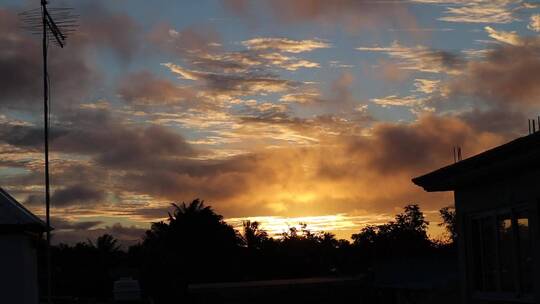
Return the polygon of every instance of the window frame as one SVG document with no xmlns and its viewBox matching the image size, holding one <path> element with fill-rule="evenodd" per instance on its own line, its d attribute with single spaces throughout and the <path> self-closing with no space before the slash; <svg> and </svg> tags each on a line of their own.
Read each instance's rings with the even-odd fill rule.
<svg viewBox="0 0 540 304">
<path fill-rule="evenodd" d="M 521 203 L 514 206 L 473 213 L 467 216 L 467 229 L 468 235 L 466 243 L 467 259 L 467 277 L 470 279 L 468 284 L 473 298 L 480 300 L 506 301 L 520 303 L 534 303 L 534 289 L 527 293 L 523 292 L 521 277 L 521 267 L 520 263 L 521 251 L 519 243 L 518 214 L 526 213 L 529 226 L 528 232 L 531 243 L 531 248 L 534 248 L 534 232 L 531 226 L 532 217 L 534 216 L 534 209 L 529 204 Z M 476 285 L 477 271 L 474 265 L 474 233 L 479 233 L 478 239 L 483 240 L 481 224 L 482 220 L 488 220 L 493 228 L 495 245 L 495 250 L 494 254 L 496 267 L 495 280 L 495 291 L 486 291 L 478 290 Z M 502 291 L 501 280 L 500 238 L 498 228 L 498 217 L 502 215 L 509 215 L 510 215 L 512 231 L 512 261 L 514 269 L 513 277 L 514 287 L 514 291 Z M 485 255 L 483 246 L 480 246 L 480 261 L 485 266 Z M 486 278 L 485 271 L 480 276 L 485 283 Z M 537 262 L 533 254 L 533 265 Z M 477 221 L 478 225 L 473 225 L 473 221 Z M 478 231 L 474 231 L 475 226 Z M 486 269 L 483 265 L 481 269 Z"/>
</svg>

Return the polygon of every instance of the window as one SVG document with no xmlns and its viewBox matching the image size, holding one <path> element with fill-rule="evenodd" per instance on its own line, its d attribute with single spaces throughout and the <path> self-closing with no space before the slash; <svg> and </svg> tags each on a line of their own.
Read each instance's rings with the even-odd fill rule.
<svg viewBox="0 0 540 304">
<path fill-rule="evenodd" d="M 533 285 L 532 262 L 532 239 L 529 228 L 529 215 L 526 209 L 514 209 L 475 216 L 471 217 L 471 239 L 471 267 L 474 290 L 482 294 L 498 294 L 513 298 L 527 298 L 532 293 Z"/>
</svg>

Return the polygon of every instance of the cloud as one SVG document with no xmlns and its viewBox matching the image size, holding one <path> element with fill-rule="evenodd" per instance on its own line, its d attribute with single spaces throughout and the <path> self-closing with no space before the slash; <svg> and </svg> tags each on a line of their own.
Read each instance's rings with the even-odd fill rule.
<svg viewBox="0 0 540 304">
<path fill-rule="evenodd" d="M 163 166 L 167 166 L 177 159 L 196 155 L 195 151 L 185 140 L 181 135 L 161 126 L 155 125 L 144 127 L 132 126 L 125 123 L 121 117 L 113 116 L 107 109 L 80 109 L 79 111 L 61 116 L 61 124 L 56 125 L 50 144 L 52 150 L 56 153 L 60 153 L 91 157 L 97 164 L 110 168 L 123 168 L 137 170 Z M 2 140 L 12 145 L 32 149 L 39 149 L 41 145 L 40 137 L 41 131 L 37 128 L 31 126 L 25 127 L 18 126 L 11 129 L 16 131 L 7 132 Z"/>
<path fill-rule="evenodd" d="M 367 135 L 344 133 L 319 133 L 318 143 L 306 146 L 280 146 L 268 151 L 254 150 L 247 154 L 220 160 L 185 163 L 181 170 L 173 171 L 163 170 L 127 176 L 132 190 L 143 189 L 153 196 L 164 196 L 170 199 L 182 200 L 194 195 L 202 195 L 220 210 L 226 210 L 226 216 L 253 213 L 258 215 L 281 214 L 301 214 L 310 203 L 312 213 L 325 214 L 366 207 L 370 210 L 388 210 L 412 199 L 421 199 L 425 206 L 437 208 L 437 200 L 416 190 L 410 182 L 410 177 L 449 163 L 451 159 L 451 147 L 461 145 L 469 156 L 500 143 L 509 137 L 500 134 L 498 130 L 480 126 L 490 123 L 490 118 L 497 117 L 483 112 L 471 112 L 464 115 L 439 117 L 432 115 L 421 116 L 418 121 L 410 124 L 376 123 Z M 309 134 L 307 130 L 324 127 L 323 119 L 313 122 L 288 119 L 276 121 L 259 117 L 257 122 L 264 123 L 267 130 L 273 126 L 285 125 L 292 129 L 304 127 L 302 134 Z M 328 120 L 327 124 L 333 132 L 339 129 Z M 376 185 L 381 184 L 390 185 L 383 190 Z M 265 176 L 263 181 L 256 176 Z M 252 120 L 245 126 L 251 126 Z M 324 157 L 331 154 L 332 158 Z"/>
<path fill-rule="evenodd" d="M 406 69 L 402 68 L 402 66 L 398 60 L 394 60 L 379 59 L 376 65 L 372 66 L 375 71 L 374 76 L 385 81 L 397 83 L 400 83 L 405 81 L 409 78 L 412 71 L 410 69 Z"/>
<path fill-rule="evenodd" d="M 283 95 L 280 99 L 280 101 L 287 103 L 307 104 L 318 103 L 316 102 L 321 102 L 321 97 L 319 93 L 315 92 L 304 92 L 302 93 L 295 93 Z"/>
<path fill-rule="evenodd" d="M 95 227 L 102 224 L 104 222 L 100 221 L 73 221 L 62 218 L 54 217 L 51 220 L 51 225 L 54 227 L 55 231 L 66 230 L 87 230 Z"/>
<path fill-rule="evenodd" d="M 491 50 L 480 60 L 468 62 L 464 70 L 463 74 L 448 81 L 444 86 L 450 96 L 471 96 L 479 98 L 488 104 L 497 105 L 511 105 L 532 106 L 538 102 L 537 97 L 540 92 L 537 84 L 539 80 L 540 62 L 539 56 L 540 52 L 539 44 L 535 41 L 525 40 L 524 45 L 503 45 Z"/>
<path fill-rule="evenodd" d="M 260 3 L 266 6 L 262 10 L 265 14 L 269 14 L 279 22 L 294 23 L 303 22 L 315 22 L 326 25 L 343 25 L 350 31 L 357 31 L 367 29 L 376 29 L 381 25 L 390 23 L 412 28 L 416 27 L 416 21 L 413 15 L 409 12 L 408 8 L 407 1 L 377 1 L 355 0 L 332 1 L 318 0 L 298 0 L 294 1 L 280 0 L 267 0 Z M 223 2 L 227 9 L 236 14 L 247 17 L 251 22 L 256 22 L 258 18 L 257 10 L 253 9 L 252 3 L 244 1 L 232 0 L 228 0 Z"/>
<path fill-rule="evenodd" d="M 425 79 L 415 79 L 414 87 L 415 86 L 416 87 L 416 91 L 419 92 L 426 94 L 430 94 L 433 93 L 438 90 L 438 86 L 440 82 L 440 80 Z"/>
<path fill-rule="evenodd" d="M 316 68 L 320 66 L 318 63 L 287 55 L 292 54 L 312 51 L 316 49 L 331 47 L 329 43 L 316 39 L 295 40 L 286 38 L 260 37 L 240 42 L 247 49 L 238 51 L 225 51 L 222 45 L 221 38 L 214 28 L 207 26 L 191 27 L 178 31 L 165 24 L 160 24 L 153 29 L 148 36 L 148 40 L 164 51 L 186 61 L 194 68 L 213 73 L 244 73 L 253 69 L 276 68 L 295 71 L 301 68 Z"/>
<path fill-rule="evenodd" d="M 540 32 L 540 14 L 535 14 L 531 15 L 529 23 L 527 27 L 529 29 L 536 32 Z"/>
<path fill-rule="evenodd" d="M 261 75 L 249 73 L 237 74 L 221 74 L 208 72 L 189 70 L 172 63 L 164 63 L 163 65 L 170 69 L 170 71 L 178 75 L 183 79 L 189 80 L 200 81 L 207 93 L 214 94 L 224 94 L 230 96 L 255 95 L 262 93 L 269 93 L 284 92 L 300 85 L 297 82 L 286 80 L 270 75 Z"/>
<path fill-rule="evenodd" d="M 143 106 L 176 105 L 182 103 L 194 103 L 196 98 L 196 93 L 192 91 L 189 87 L 182 87 L 165 78 L 160 78 L 147 71 L 138 72 L 132 73 L 124 77 L 119 85 L 118 92 L 121 98 L 130 104 Z"/>
<path fill-rule="evenodd" d="M 397 61 L 400 69 L 434 73 L 458 74 L 463 66 L 464 60 L 457 55 L 446 51 L 430 49 L 430 48 L 424 46 L 408 47 L 400 45 L 398 42 L 394 42 L 391 46 L 387 47 L 374 46 L 372 47 L 358 47 L 357 50 L 371 52 L 379 52 L 387 54 L 389 57 Z"/>
<path fill-rule="evenodd" d="M 509 107 L 502 106 L 495 107 L 489 110 L 482 111 L 477 109 L 462 113 L 459 117 L 472 128 L 480 132 L 491 132 L 502 136 L 509 139 L 518 137 L 524 134 L 525 128 L 524 122 L 526 121 L 526 116 L 523 112 L 514 110 Z"/>
<path fill-rule="evenodd" d="M 221 52 L 222 48 L 221 36 L 213 27 L 205 25 L 199 25 L 187 27 L 180 30 L 176 30 L 169 24 L 165 23 L 161 23 L 154 26 L 146 36 L 147 41 L 158 48 L 157 49 L 176 56 L 180 58 L 193 56 L 195 58 L 199 56 L 202 57 Z"/>
<path fill-rule="evenodd" d="M 518 0 L 481 0 L 473 1 L 451 0 L 413 0 L 413 2 L 428 4 L 448 5 L 445 8 L 445 16 L 439 18 L 440 21 L 463 23 L 510 23 L 519 19 L 515 15 L 515 13 L 518 9 L 522 9 L 522 1 Z"/>
<path fill-rule="evenodd" d="M 69 35 L 67 39 L 66 47 L 61 49 L 51 45 L 49 49 L 48 66 L 54 92 L 53 97 L 56 111 L 62 111 L 82 102 L 87 96 L 89 89 L 99 85 L 102 76 L 92 55 L 96 48 L 110 50 L 122 60 L 130 60 L 139 49 L 139 28 L 136 22 L 126 14 L 113 12 L 96 3 L 85 3 L 80 8 L 85 14 L 81 14 L 77 31 Z M 24 32 L 21 28 L 17 13 L 9 9 L 0 9 L 0 43 L 3 47 L 0 51 L 0 69 L 3 73 L 0 77 L 0 107 L 5 109 L 20 110 L 31 112 L 35 107 L 35 101 L 41 99 L 43 93 L 41 41 L 36 37 Z"/>
<path fill-rule="evenodd" d="M 16 14 L 6 9 L 0 9 L 0 43 L 2 47 L 0 51 L 0 89 L 2 93 L 0 97 L 0 107 L 4 108 L 29 111 L 34 107 L 36 100 L 42 99 L 43 88 L 40 40 L 22 32 L 19 26 L 19 22 Z M 59 54 L 60 50 L 51 47 L 51 55 L 49 59 L 49 72 L 54 78 L 55 101 L 58 106 L 71 102 L 74 98 L 84 95 L 89 86 L 97 80 L 96 72 L 87 61 L 79 45 L 75 44 L 66 50 L 62 49 L 62 54 Z"/>
<path fill-rule="evenodd" d="M 484 28 L 490 37 L 500 42 L 501 42 L 512 45 L 520 45 L 524 44 L 524 42 L 522 38 L 514 31 L 509 32 L 503 31 L 498 31 L 492 28 L 492 27 L 487 26 Z"/>
<path fill-rule="evenodd" d="M 71 152 L 69 153 L 95 154 L 95 159 L 98 163 L 108 167 L 114 167 L 138 169 L 149 169 L 155 166 L 166 166 L 169 161 L 174 162 L 174 159 L 194 155 L 194 150 L 185 141 L 180 135 L 160 126 L 152 126 L 144 128 L 122 128 L 121 125 L 116 125 L 116 130 L 106 130 L 94 132 L 90 130 L 81 129 L 72 131 L 52 142 L 52 146 L 60 151 Z M 80 138 L 86 138 L 85 142 L 81 141 Z"/>
<path fill-rule="evenodd" d="M 451 147 L 458 145 L 462 147 L 471 155 L 497 143 L 501 140 L 497 135 L 489 134 L 482 134 L 458 117 L 439 117 L 431 115 L 424 115 L 416 122 L 409 124 L 395 124 L 381 123 L 374 128 L 372 137 L 365 142 L 360 141 L 352 144 L 351 149 L 357 153 L 366 149 L 372 153 L 367 153 L 371 165 L 380 172 L 390 174 L 404 170 L 409 171 L 411 175 L 422 170 L 427 170 L 441 165 L 445 159 L 450 160 Z"/>
<path fill-rule="evenodd" d="M 167 80 L 160 80 L 143 75 L 132 75 L 124 81 L 119 89 L 120 95 L 139 104 L 148 102 L 152 99 L 167 99 L 176 98 L 176 104 L 192 111 L 175 120 L 167 119 L 167 123 L 178 123 L 184 126 L 195 117 L 215 111 L 225 113 L 233 120 L 236 113 L 241 113 L 246 107 L 245 100 L 265 99 L 270 95 L 290 95 L 284 99 L 302 93 L 308 84 L 284 78 L 279 74 L 283 71 L 295 71 L 308 68 L 320 68 L 320 63 L 295 57 L 291 55 L 329 47 L 329 43 L 314 39 L 295 40 L 287 38 L 263 37 L 255 38 L 241 42 L 247 49 L 236 51 L 226 51 L 221 47 L 221 43 L 211 42 L 218 39 L 205 40 L 203 35 L 197 30 L 177 31 L 164 25 L 156 28 L 151 36 L 165 51 L 178 57 L 184 63 L 167 62 L 161 64 L 177 76 L 182 86 L 175 85 Z M 194 96 L 188 96 L 183 100 L 178 100 L 191 92 L 196 92 Z M 283 106 L 275 105 L 274 110 Z M 228 124 L 234 124 L 230 118 Z M 160 123 L 166 122 L 160 118 Z M 187 39 L 186 44 L 181 42 Z"/>
<path fill-rule="evenodd" d="M 201 197 L 227 217 L 249 216 L 308 216 L 347 213 L 359 210 L 369 213 L 385 212 L 406 203 L 419 200 L 427 210 L 435 209 L 451 201 L 451 197 L 440 194 L 425 193 L 410 182 L 411 177 L 449 163 L 451 159 L 451 147 L 461 145 L 468 156 L 500 143 L 507 138 L 491 125 L 498 116 L 481 112 L 439 117 L 432 115 L 420 116 L 418 121 L 408 124 L 361 122 L 341 116 L 321 116 L 305 119 L 295 117 L 270 115 L 276 109 L 269 103 L 252 106 L 251 119 L 245 119 L 241 125 L 245 129 L 237 131 L 239 136 L 249 135 L 249 128 L 260 127 L 251 134 L 256 138 L 268 136 L 259 146 L 257 141 L 246 141 L 250 146 L 248 153 L 217 159 L 204 159 L 183 150 L 184 144 L 181 136 L 175 133 L 127 125 L 103 109 L 84 109 L 70 120 L 80 122 L 56 140 L 58 152 L 90 156 L 90 162 L 52 166 L 61 173 L 53 179 L 57 185 L 65 185 L 63 196 L 66 204 L 57 208 L 55 213 L 69 220 L 62 231 L 56 231 L 56 241 L 74 242 L 88 237 L 92 239 L 105 232 L 115 232 L 118 237 L 134 242 L 142 233 L 140 227 L 112 226 L 104 227 L 99 223 L 75 224 L 97 216 L 125 217 L 139 223 L 165 217 L 170 202 L 179 202 Z M 354 84 L 354 78 L 346 74 L 336 80 L 334 98 L 351 98 L 347 89 Z M 80 191 L 80 184 L 108 190 L 105 199 L 100 200 L 99 210 L 95 208 L 92 191 Z M 302 136 L 309 144 L 277 144 L 268 148 L 269 136 L 274 136 L 273 143 L 291 136 Z M 74 193 L 90 193 L 86 202 L 73 204 L 69 197 L 82 197 Z M 22 184 L 12 179 L 9 184 L 34 185 L 41 183 L 40 175 Z M 179 145 L 180 149 L 159 148 Z M 104 162 L 104 155 L 115 155 Z M 87 128 L 97 124 L 104 128 Z M 58 142 L 62 137 L 66 142 Z M 83 134 L 78 128 L 86 130 Z"/>
<path fill-rule="evenodd" d="M 369 100 L 376 104 L 384 107 L 393 106 L 414 107 L 423 106 L 425 101 L 417 96 L 402 96 L 402 97 L 395 95 L 389 95 L 389 96 L 378 98 L 373 98 Z"/>
<path fill-rule="evenodd" d="M 92 203 L 92 205 L 105 199 L 105 191 L 95 188 L 91 185 L 79 184 L 74 185 L 65 187 L 61 189 L 55 191 L 51 197 L 51 201 L 54 206 L 63 206 L 77 204 Z"/>
<path fill-rule="evenodd" d="M 125 15 L 109 12 L 102 15 L 111 19 L 93 34 L 72 40 L 81 57 L 66 58 L 88 69 L 88 73 L 76 66 L 65 76 L 66 96 L 80 100 L 66 111 L 55 112 L 51 141 L 55 212 L 58 216 L 57 240 L 74 241 L 112 231 L 128 240 L 138 239 L 148 222 L 165 217 L 171 202 L 188 201 L 196 197 L 204 198 L 221 213 L 229 217 L 250 215 L 277 216 L 323 215 L 362 212 L 378 214 L 417 200 L 430 211 L 452 201 L 450 195 L 425 193 L 409 182 L 411 177 L 450 163 L 452 146 L 461 145 L 468 156 L 515 137 L 524 114 L 505 103 L 534 106 L 537 47 L 525 37 L 522 44 L 500 44 L 477 61 L 466 62 L 460 55 L 423 46 L 405 46 L 396 42 L 387 47 L 363 47 L 359 50 L 385 53 L 390 60 L 377 63 L 383 78 L 404 81 L 416 72 L 445 74 L 439 81 L 432 75 L 414 77 L 414 91 L 407 95 L 392 94 L 370 101 L 385 106 L 398 106 L 421 112 L 434 95 L 447 91 L 452 98 L 461 95 L 478 97 L 490 103 L 484 108 L 473 103 L 474 110 L 454 109 L 453 98 L 440 101 L 453 110 L 438 115 L 423 112 L 411 123 L 378 122 L 369 113 L 372 103 L 355 95 L 358 80 L 346 68 L 339 76 L 325 84 L 296 81 L 282 75 L 303 76 L 293 71 L 319 68 L 321 63 L 301 57 L 310 52 L 328 52 L 331 42 L 309 37 L 298 39 L 269 36 L 234 42 L 235 50 L 230 51 L 216 29 L 197 25 L 177 30 L 166 24 L 158 25 L 147 35 L 129 36 L 140 27 Z M 42 205 L 42 131 L 39 126 L 0 116 L 0 166 L 13 174 L 2 174 L 0 181 L 39 213 Z M 285 13 L 273 16 L 284 22 L 332 23 L 365 28 L 383 23 L 398 13 L 406 24 L 408 4 L 388 1 L 301 1 L 266 2 L 271 15 L 277 6 Z M 119 99 L 80 103 L 82 94 L 97 75 L 92 60 L 93 48 L 106 48 L 116 56 L 134 57 L 142 53 L 166 57 L 164 66 L 173 77 L 166 77 L 147 71 L 126 72 L 115 83 Z M 4 34 L 0 39 L 19 54 L 4 50 L 0 53 L 15 60 L 1 62 L 20 82 L 34 83 L 33 75 L 18 76 L 16 68 L 29 61 L 39 76 L 39 62 L 24 53 L 37 43 Z M 11 100 L 36 99 L 42 92 L 37 84 L 8 92 L 1 102 L 12 107 L 25 105 Z M 251 3 L 236 2 L 237 9 L 251 15 Z M 508 41 L 509 33 L 491 29 L 490 35 Z M 158 49 L 140 47 L 142 39 Z M 119 27 L 99 37 L 106 27 Z M 117 220 L 131 224 L 112 225 Z M 34 92 L 29 94 L 23 88 L 31 88 Z"/>
<path fill-rule="evenodd" d="M 52 239 L 53 244 L 57 244 L 61 243 L 73 245 L 79 242 L 94 241 L 100 236 L 106 233 L 111 235 L 116 238 L 123 247 L 126 248 L 139 242 L 147 229 L 135 226 L 125 226 L 120 223 L 116 223 L 109 226 L 104 226 L 97 228 L 93 227 L 90 229 L 84 229 L 64 230 L 54 231 Z"/>
<path fill-rule="evenodd" d="M 115 12 L 111 11 L 98 2 L 89 1 L 91 2 L 84 3 L 80 9 L 83 13 L 80 17 L 80 25 L 76 35 L 72 37 L 78 43 L 87 45 L 87 47 L 104 47 L 113 50 L 118 57 L 123 60 L 130 60 L 139 49 L 140 43 L 141 29 L 138 23 L 131 17 L 127 14 L 122 12 Z"/>
<path fill-rule="evenodd" d="M 249 49 L 256 50 L 274 50 L 282 52 L 295 53 L 299 53 L 312 51 L 316 49 L 332 47 L 326 42 L 318 40 L 293 40 L 285 38 L 254 38 L 249 40 L 244 41 L 241 43 Z"/>
</svg>

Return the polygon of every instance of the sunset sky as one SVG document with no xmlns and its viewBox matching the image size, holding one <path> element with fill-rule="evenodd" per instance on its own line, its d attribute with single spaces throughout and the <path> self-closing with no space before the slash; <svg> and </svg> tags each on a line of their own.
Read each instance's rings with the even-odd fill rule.
<svg viewBox="0 0 540 304">
<path fill-rule="evenodd" d="M 72 242 L 108 232 L 123 240 L 136 240 L 151 223 L 166 218 L 171 203 L 201 198 L 236 226 L 246 217 L 261 221 L 273 234 L 304 221 L 315 230 L 331 231 L 344 239 L 368 224 L 384 223 L 409 202 L 419 203 L 436 229 L 437 209 L 453 204 L 452 193 L 427 193 L 410 182 L 411 178 L 453 162 L 452 146 L 461 145 L 465 158 L 527 133 L 527 119 L 540 115 L 540 3 L 517 0 L 348 0 L 98 1 L 50 1 L 50 6 L 71 6 L 80 17 L 78 32 L 70 36 L 65 49 L 50 46 L 50 72 L 52 88 L 52 197 L 55 240 Z M 42 91 L 40 39 L 22 30 L 17 13 L 40 6 L 38 1 L 0 1 L 0 185 L 38 215 L 43 215 Z"/>
</svg>

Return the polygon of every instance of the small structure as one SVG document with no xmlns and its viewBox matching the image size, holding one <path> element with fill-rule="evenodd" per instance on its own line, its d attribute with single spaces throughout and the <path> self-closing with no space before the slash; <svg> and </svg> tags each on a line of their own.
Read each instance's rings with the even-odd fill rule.
<svg viewBox="0 0 540 304">
<path fill-rule="evenodd" d="M 37 262 L 36 253 L 36 242 L 47 228 L 46 224 L 25 208 L 4 190 L 0 188 L 0 303 L 37 304 L 38 302 Z"/>
<path fill-rule="evenodd" d="M 540 167 L 540 133 L 534 133 L 472 157 L 413 179 L 414 183 L 422 187 L 427 191 L 454 191 L 458 237 L 460 277 L 462 303 L 540 303 L 540 246 L 539 237 Z"/>
<path fill-rule="evenodd" d="M 142 301 L 141 291 L 140 286 L 138 281 L 133 279 L 130 277 L 124 277 L 114 282 L 114 286 L 113 293 L 115 302 L 138 302 Z"/>
</svg>

